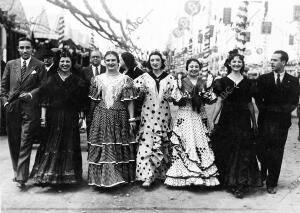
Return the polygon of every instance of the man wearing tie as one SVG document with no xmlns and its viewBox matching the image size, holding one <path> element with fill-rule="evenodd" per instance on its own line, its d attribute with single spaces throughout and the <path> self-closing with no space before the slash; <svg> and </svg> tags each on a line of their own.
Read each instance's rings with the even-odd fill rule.
<svg viewBox="0 0 300 213">
<path fill-rule="evenodd" d="M 281 168 L 282 160 L 284 152 L 284 148 L 288 134 L 288 130 L 291 125 L 291 112 L 297 107 L 299 96 L 299 84 L 298 79 L 285 72 L 284 68 L 288 61 L 288 54 L 282 50 L 278 50 L 273 53 L 271 60 L 271 66 L 272 72 L 260 76 L 257 82 L 258 90 L 255 100 L 259 110 L 258 123 L 260 139 L 258 143 L 258 158 L 261 163 L 262 180 L 266 180 L 267 192 L 274 195 L 277 191 L 277 186 Z"/>
<path fill-rule="evenodd" d="M 90 55 L 90 66 L 83 68 L 83 77 L 89 88 L 91 81 L 91 79 L 96 76 L 100 74 L 105 73 L 106 69 L 104 65 L 103 67 L 101 64 L 101 52 L 98 50 L 93 50 Z M 90 100 L 89 96 L 88 98 L 87 96 L 84 113 L 86 117 L 86 125 L 87 137 L 89 137 L 89 132 L 92 120 L 94 108 L 95 108 L 95 102 Z"/>
<path fill-rule="evenodd" d="M 5 68 L 1 83 L 1 91 L 0 95 L 6 111 L 7 119 L 7 126 L 8 140 L 14 173 L 14 181 L 16 182 L 18 187 L 23 188 L 24 187 L 29 175 L 29 167 L 31 151 L 35 133 L 39 125 L 40 119 L 39 92 L 40 88 L 46 77 L 46 73 L 42 62 L 31 56 L 33 50 L 31 40 L 27 38 L 20 38 L 18 42 L 18 50 L 21 58 L 9 61 Z"/>
</svg>

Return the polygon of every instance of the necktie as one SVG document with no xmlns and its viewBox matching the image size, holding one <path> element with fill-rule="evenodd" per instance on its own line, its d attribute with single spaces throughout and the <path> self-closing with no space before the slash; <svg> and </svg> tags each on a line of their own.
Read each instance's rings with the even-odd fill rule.
<svg viewBox="0 0 300 213">
<path fill-rule="evenodd" d="M 279 86 L 281 82 L 280 81 L 280 75 L 281 74 L 277 73 L 276 85 Z"/>
<path fill-rule="evenodd" d="M 95 70 L 95 76 L 99 75 L 98 67 L 96 65 Z"/>
<path fill-rule="evenodd" d="M 26 62 L 24 59 L 23 64 L 21 68 L 21 80 L 25 79 L 24 78 L 24 77 L 26 70 Z"/>
</svg>

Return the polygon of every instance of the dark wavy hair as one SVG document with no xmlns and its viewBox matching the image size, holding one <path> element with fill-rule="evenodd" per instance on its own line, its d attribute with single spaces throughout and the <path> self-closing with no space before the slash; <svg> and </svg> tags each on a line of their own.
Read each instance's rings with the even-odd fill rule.
<svg viewBox="0 0 300 213">
<path fill-rule="evenodd" d="M 123 60 L 128 69 L 130 70 L 135 69 L 133 68 L 137 66 L 137 65 L 134 55 L 129 52 L 125 52 L 121 54 L 121 57 Z"/>
<path fill-rule="evenodd" d="M 118 53 L 114 51 L 107 51 L 104 56 L 104 61 L 105 59 L 108 55 L 114 55 L 116 57 L 118 64 L 120 61 L 120 59 Z"/>
<path fill-rule="evenodd" d="M 73 63 L 72 58 L 72 56 L 70 52 L 67 50 L 62 50 L 59 56 L 59 61 L 60 59 L 60 58 L 65 57 L 69 57 Z"/>
<path fill-rule="evenodd" d="M 161 69 L 164 69 L 165 67 L 165 61 L 162 56 L 162 54 L 158 51 L 154 51 L 150 53 L 147 63 L 147 68 L 152 71 L 153 70 L 151 66 L 150 61 L 151 56 L 156 55 L 158 55 L 160 57 L 161 61 Z"/>
<path fill-rule="evenodd" d="M 191 62 L 195 62 L 198 63 L 200 70 L 202 69 L 203 65 L 201 62 L 198 62 L 200 61 L 194 58 L 191 58 L 187 60 L 186 63 L 186 71 L 188 71 L 188 67 Z"/>
<path fill-rule="evenodd" d="M 230 50 L 228 58 L 225 61 L 224 65 L 227 69 L 227 72 L 228 74 L 231 73 L 232 69 L 230 65 L 230 63 L 236 56 L 239 57 L 240 60 L 242 61 L 243 65 L 240 71 L 242 74 L 245 70 L 245 67 L 244 56 L 239 53 L 237 49 L 235 49 L 231 51 Z"/>
<path fill-rule="evenodd" d="M 287 63 L 289 59 L 289 57 L 287 53 L 285 51 L 281 50 L 277 50 L 272 54 L 280 54 L 281 55 L 280 59 L 282 60 L 280 61 L 285 61 Z"/>
</svg>

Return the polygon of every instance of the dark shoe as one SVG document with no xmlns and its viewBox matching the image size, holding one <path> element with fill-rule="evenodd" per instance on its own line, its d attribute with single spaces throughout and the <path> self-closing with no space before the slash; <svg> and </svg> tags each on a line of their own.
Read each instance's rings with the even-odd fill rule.
<svg viewBox="0 0 300 213">
<path fill-rule="evenodd" d="M 236 198 L 242 199 L 244 196 L 244 194 L 243 190 L 237 190 L 233 193 Z"/>
<path fill-rule="evenodd" d="M 267 187 L 267 192 L 270 194 L 276 194 L 277 192 L 277 188 L 275 187 Z"/>
<path fill-rule="evenodd" d="M 24 189 L 25 187 L 26 186 L 24 181 L 16 181 L 16 186 L 21 189 Z"/>
</svg>

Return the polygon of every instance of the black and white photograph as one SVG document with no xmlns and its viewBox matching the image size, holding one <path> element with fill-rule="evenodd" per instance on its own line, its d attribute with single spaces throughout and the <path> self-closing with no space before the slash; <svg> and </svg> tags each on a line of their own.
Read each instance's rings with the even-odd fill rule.
<svg viewBox="0 0 300 213">
<path fill-rule="evenodd" d="M 186 213 L 200 212 L 205 213 L 300 213 L 300 0 L 60 0 L 0 0 L 0 167 L 0 213 Z"/>
</svg>

